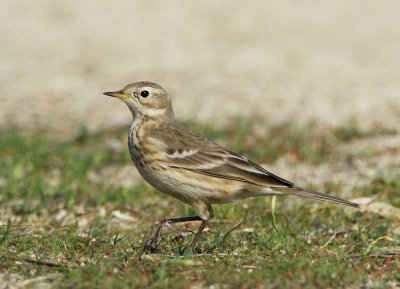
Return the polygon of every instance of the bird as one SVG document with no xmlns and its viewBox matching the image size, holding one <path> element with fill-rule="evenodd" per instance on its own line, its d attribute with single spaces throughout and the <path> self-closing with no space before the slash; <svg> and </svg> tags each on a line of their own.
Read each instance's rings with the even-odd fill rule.
<svg viewBox="0 0 400 289">
<path fill-rule="evenodd" d="M 272 173 L 258 164 L 215 143 L 204 136 L 185 127 L 176 120 L 170 96 L 164 88 L 154 82 L 146 81 L 133 82 L 118 91 L 102 93 L 108 96 L 114 97 L 123 101 L 131 111 L 133 120 L 128 133 L 128 147 L 133 163 L 144 180 L 156 189 L 181 201 L 191 206 L 197 214 L 194 216 L 164 219 L 156 223 L 151 234 L 146 246 L 152 250 L 157 250 L 157 243 L 161 236 L 162 228 L 168 224 L 186 222 L 200 222 L 200 225 L 190 245 L 190 249 L 193 251 L 202 233 L 210 219 L 214 216 L 212 205 L 217 204 L 230 203 L 246 198 L 260 196 L 289 195 L 330 202 L 356 208 L 360 207 L 356 203 L 323 193 L 300 187 L 289 181 Z"/>
</svg>

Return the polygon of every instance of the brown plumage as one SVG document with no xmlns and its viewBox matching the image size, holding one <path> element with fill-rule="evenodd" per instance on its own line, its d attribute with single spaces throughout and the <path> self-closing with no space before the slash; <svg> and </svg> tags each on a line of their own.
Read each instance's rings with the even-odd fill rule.
<svg viewBox="0 0 400 289">
<path fill-rule="evenodd" d="M 122 99 L 129 107 L 133 116 L 133 122 L 128 135 L 129 150 L 136 167 L 145 180 L 157 189 L 178 199 L 192 206 L 197 211 L 198 216 L 174 219 L 166 219 L 159 222 L 149 243 L 150 247 L 156 246 L 162 227 L 167 223 L 194 221 L 201 221 L 202 223 L 192 243 L 193 249 L 208 220 L 213 216 L 211 204 L 234 202 L 239 199 L 257 196 L 276 195 L 292 195 L 312 199 L 326 201 L 357 208 L 358 204 L 322 193 L 298 187 L 293 183 L 273 174 L 262 167 L 214 143 L 203 136 L 184 127 L 175 120 L 170 98 L 166 91 L 160 86 L 151 82 L 138 82 L 129 85 L 117 92 L 108 92 L 104 94 Z"/>
</svg>

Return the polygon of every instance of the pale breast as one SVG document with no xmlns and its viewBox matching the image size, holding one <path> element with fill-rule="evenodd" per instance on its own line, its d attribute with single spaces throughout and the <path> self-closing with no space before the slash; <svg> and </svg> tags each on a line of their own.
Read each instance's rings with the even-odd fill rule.
<svg viewBox="0 0 400 289">
<path fill-rule="evenodd" d="M 134 122 L 129 132 L 128 137 L 128 143 L 130 155 L 138 171 L 145 180 L 151 185 L 157 189 L 165 192 L 170 190 L 164 184 L 166 180 L 163 177 L 162 171 L 165 168 L 159 167 L 157 159 L 161 158 L 160 153 L 157 153 L 157 149 L 152 142 L 145 138 L 143 138 L 143 135 L 140 130 L 143 129 L 143 122 Z"/>
<path fill-rule="evenodd" d="M 142 160 L 141 145 L 137 136 L 137 129 L 135 128 L 131 128 L 128 135 L 128 145 L 131 158 L 137 167 L 138 166 L 142 166 L 144 165 Z"/>
</svg>

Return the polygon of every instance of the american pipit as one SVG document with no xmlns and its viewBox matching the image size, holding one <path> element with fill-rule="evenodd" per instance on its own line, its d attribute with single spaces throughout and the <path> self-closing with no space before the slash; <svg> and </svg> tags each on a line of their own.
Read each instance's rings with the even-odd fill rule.
<svg viewBox="0 0 400 289">
<path fill-rule="evenodd" d="M 197 212 L 197 216 L 169 219 L 165 219 L 157 223 L 148 245 L 152 248 L 156 246 L 163 226 L 170 223 L 201 221 L 201 224 L 191 244 L 192 251 L 207 223 L 214 216 L 211 204 L 230 203 L 237 200 L 256 196 L 291 195 L 336 203 L 357 208 L 357 204 L 340 198 L 298 187 L 293 183 L 273 174 L 257 164 L 214 143 L 203 136 L 184 127 L 176 121 L 172 107 L 170 96 L 162 87 L 152 82 L 143 81 L 130 84 L 117 92 L 107 92 L 103 94 L 119 98 L 124 101 L 132 112 L 133 120 L 128 137 L 128 144 L 131 157 L 137 169 L 144 179 L 155 188 L 188 204 Z"/>
</svg>

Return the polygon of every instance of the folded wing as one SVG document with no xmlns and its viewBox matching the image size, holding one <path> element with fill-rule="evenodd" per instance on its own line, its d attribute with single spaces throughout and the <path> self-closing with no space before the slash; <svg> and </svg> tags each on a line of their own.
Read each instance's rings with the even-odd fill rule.
<svg viewBox="0 0 400 289">
<path fill-rule="evenodd" d="M 269 172 L 260 166 L 240 156 L 224 150 L 217 150 L 214 148 L 213 150 L 179 151 L 181 152 L 175 151 L 168 155 L 168 165 L 176 169 L 180 169 L 189 170 L 198 173 L 215 177 L 234 180 L 264 187 L 293 187 L 294 184 Z"/>
<path fill-rule="evenodd" d="M 180 131 L 187 134 L 185 143 L 178 138 L 172 138 L 170 134 L 158 139 L 157 142 L 161 143 L 165 153 L 166 159 L 164 166 L 171 168 L 190 171 L 201 174 L 219 178 L 233 180 L 261 187 L 268 188 L 281 193 L 293 195 L 306 198 L 336 203 L 357 208 L 359 205 L 355 203 L 323 193 L 297 187 L 293 183 L 273 174 L 267 170 L 241 156 L 227 150 L 222 147 L 215 144 L 195 133 L 190 131 Z M 188 136 L 192 138 L 188 142 Z"/>
</svg>

